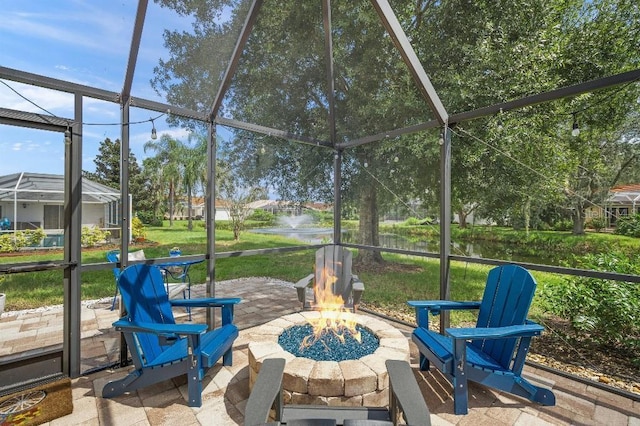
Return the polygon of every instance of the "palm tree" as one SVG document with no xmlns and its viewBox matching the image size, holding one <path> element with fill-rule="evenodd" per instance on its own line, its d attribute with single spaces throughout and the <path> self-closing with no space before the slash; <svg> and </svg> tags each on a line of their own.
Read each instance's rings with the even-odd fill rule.
<svg viewBox="0 0 640 426">
<path fill-rule="evenodd" d="M 169 195 L 169 214 L 170 226 L 172 226 L 175 207 L 176 188 L 178 187 L 181 181 L 181 171 L 182 155 L 184 151 L 184 144 L 180 141 L 164 133 L 158 141 L 152 140 L 145 143 L 144 148 L 145 153 L 149 149 L 156 152 L 156 157 L 161 165 L 161 172 L 164 180 L 168 183 Z"/>
<path fill-rule="evenodd" d="M 181 158 L 182 168 L 183 173 L 182 180 L 187 196 L 188 226 L 188 230 L 193 230 L 192 219 L 192 199 L 194 190 L 199 183 L 204 186 L 207 181 L 207 138 L 204 136 L 191 134 L 188 141 L 196 143 L 192 146 L 183 145 L 183 150 Z"/>
</svg>

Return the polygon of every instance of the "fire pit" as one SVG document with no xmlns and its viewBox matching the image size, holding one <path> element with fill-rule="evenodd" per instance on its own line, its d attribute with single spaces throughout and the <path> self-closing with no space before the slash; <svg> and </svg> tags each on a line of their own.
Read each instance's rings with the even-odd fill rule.
<svg viewBox="0 0 640 426">
<path fill-rule="evenodd" d="M 268 358 L 284 358 L 286 362 L 283 381 L 286 404 L 383 407 L 388 405 L 388 376 L 385 365 L 386 359 L 396 359 L 409 361 L 409 346 L 407 338 L 398 330 L 387 323 L 372 317 L 348 313 L 348 321 L 352 321 L 355 330 L 364 331 L 374 337 L 368 339 L 367 346 L 372 346 L 369 352 L 352 359 L 333 360 L 329 354 L 328 360 L 314 359 L 304 356 L 297 356 L 284 348 L 278 341 L 295 327 L 307 327 L 310 323 L 313 328 L 325 328 L 324 324 L 344 322 L 344 318 L 318 311 L 305 311 L 276 319 L 258 328 L 248 336 L 249 342 L 248 350 L 250 373 L 250 388 L 252 388 L 264 360 Z M 328 354 L 332 351 L 330 345 L 342 343 L 326 343 L 336 339 L 331 339 L 320 344 L 327 350 L 319 350 Z M 319 339 L 310 334 L 306 341 Z M 329 332 L 333 335 L 342 333 Z"/>
</svg>

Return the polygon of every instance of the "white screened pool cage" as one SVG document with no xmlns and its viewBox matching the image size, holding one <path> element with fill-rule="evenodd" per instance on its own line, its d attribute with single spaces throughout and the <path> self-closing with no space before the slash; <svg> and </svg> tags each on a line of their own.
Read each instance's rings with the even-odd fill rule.
<svg viewBox="0 0 640 426">
<path fill-rule="evenodd" d="M 0 231 L 4 234 L 13 234 L 17 231 L 42 229 L 46 235 L 39 245 L 43 247 L 60 247 L 64 245 L 63 237 L 64 225 L 64 175 L 26 173 L 22 172 L 9 175 L 0 176 Z M 84 178 L 82 185 L 83 227 L 95 227 L 111 233 L 113 238 L 118 238 L 120 231 L 120 191 Z"/>
<path fill-rule="evenodd" d="M 138 212 L 202 197 L 207 238 L 206 251 L 189 257 L 207 261 L 207 295 L 215 295 L 215 260 L 238 255 L 270 254 L 315 248 L 314 244 L 237 253 L 215 251 L 215 200 L 248 199 L 256 187 L 261 197 L 299 203 L 317 202 L 332 206 L 332 243 L 355 249 L 364 260 L 375 262 L 385 251 L 438 260 L 440 298 L 451 298 L 450 262 L 501 264 L 511 260 L 472 257 L 451 243 L 452 224 L 487 223 L 531 226 L 556 214 L 583 227 L 586 207 L 603 205 L 610 178 L 598 172 L 634 156 L 638 133 L 639 60 L 637 7 L 608 8 L 605 1 L 579 1 L 557 7 L 544 0 L 495 6 L 458 1 L 296 0 L 81 2 L 63 0 L 36 7 L 22 1 L 2 7 L 6 24 L 0 27 L 0 134 L 1 152 L 0 213 L 18 228 L 55 220 L 65 242 L 61 258 L 49 261 L 2 263 L 0 273 L 15 274 L 58 271 L 65 291 L 65 328 L 62 345 L 46 358 L 27 354 L 12 361 L 40 366 L 37 370 L 22 369 L 24 382 L 57 373 L 75 377 L 82 375 L 81 327 L 82 271 L 112 270 L 108 262 L 86 264 L 82 262 L 81 231 L 94 207 L 104 213 L 103 227 L 121 233 L 120 252 L 132 251 L 130 222 Z M 414 216 L 437 234 L 438 251 L 390 250 L 379 243 L 379 224 L 384 216 L 404 219 Z M 530 269 L 569 275 L 586 275 L 639 283 L 640 276 L 566 268 L 559 265 L 525 264 Z M 347 220 L 359 221 L 359 243 L 344 243 L 340 237 Z M 94 182 L 89 176 L 117 182 L 116 194 Z M 44 207 L 37 221 L 25 215 L 33 204 Z M 601 22 L 611 22 L 621 31 L 611 34 Z M 450 321 L 443 314 L 441 328 Z"/>
</svg>

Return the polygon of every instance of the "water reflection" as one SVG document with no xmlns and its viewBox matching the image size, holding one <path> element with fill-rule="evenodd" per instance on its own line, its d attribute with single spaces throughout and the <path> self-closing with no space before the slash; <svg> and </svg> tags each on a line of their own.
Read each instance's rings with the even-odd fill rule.
<svg viewBox="0 0 640 426">
<path fill-rule="evenodd" d="M 301 228 L 285 227 L 283 228 L 262 228 L 252 229 L 251 232 L 266 234 L 272 234 L 294 239 L 310 244 L 333 243 L 333 228 L 303 227 Z"/>
<path fill-rule="evenodd" d="M 451 255 L 496 259 L 520 262 L 553 265 L 559 265 L 561 260 L 565 260 L 546 252 L 528 252 L 526 247 L 498 243 L 491 241 L 475 242 L 471 243 L 467 242 L 452 241 Z M 298 240 L 308 244 L 333 243 L 333 228 L 307 227 L 296 228 L 288 227 L 280 228 L 263 228 L 250 230 L 257 233 L 278 235 Z M 419 240 L 398 234 L 384 233 L 379 236 L 381 247 L 437 254 L 439 253 L 439 240 Z M 356 231 L 342 230 L 342 243 L 358 244 Z"/>
<path fill-rule="evenodd" d="M 473 242 L 473 243 L 457 241 L 452 241 L 451 254 L 461 256 L 496 259 L 520 262 L 553 265 L 558 265 L 561 260 L 549 253 L 536 253 L 526 252 L 526 248 L 518 246 L 498 243 L 493 241 Z M 438 240 L 418 240 L 398 234 L 385 233 L 380 235 L 380 246 L 387 248 L 393 248 L 420 252 L 424 252 L 437 254 L 440 252 Z M 346 243 L 356 243 L 357 234 L 350 232 L 343 233 L 342 241 Z"/>
</svg>

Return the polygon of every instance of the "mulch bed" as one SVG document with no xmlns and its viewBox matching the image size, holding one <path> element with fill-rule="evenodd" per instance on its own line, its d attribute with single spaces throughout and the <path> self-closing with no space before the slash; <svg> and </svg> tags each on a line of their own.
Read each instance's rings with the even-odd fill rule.
<svg viewBox="0 0 640 426">
<path fill-rule="evenodd" d="M 638 360 L 638 355 L 621 348 L 606 347 L 599 345 L 588 339 L 578 339 L 574 337 L 569 322 L 559 318 L 551 318 L 544 321 L 545 332 L 540 336 L 533 339 L 528 359 L 535 362 L 584 378 L 598 382 L 640 395 L 640 366 L 634 363 L 634 359 Z"/>
</svg>

